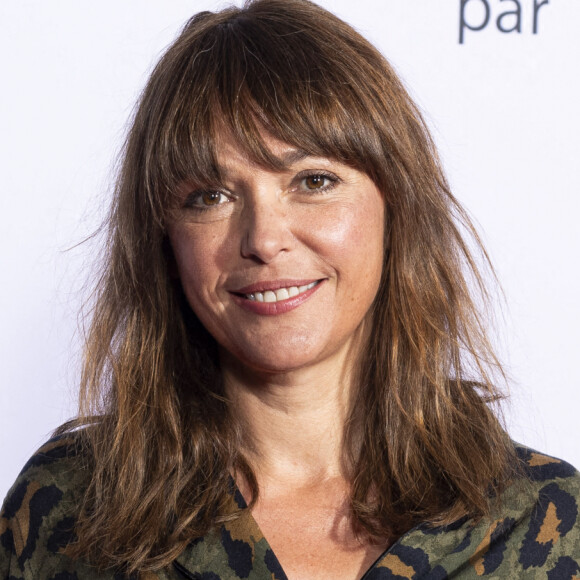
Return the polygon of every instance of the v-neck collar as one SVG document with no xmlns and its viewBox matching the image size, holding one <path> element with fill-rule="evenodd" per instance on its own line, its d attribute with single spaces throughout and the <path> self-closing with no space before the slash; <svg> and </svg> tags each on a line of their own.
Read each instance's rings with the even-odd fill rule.
<svg viewBox="0 0 580 580">
<path fill-rule="evenodd" d="M 252 580 L 288 580 L 277 558 L 250 511 L 241 493 L 232 479 L 230 495 L 224 511 L 225 516 L 236 513 L 240 514 L 234 519 L 224 523 L 207 535 L 192 542 L 176 560 L 174 564 L 182 573 L 189 572 L 189 578 L 231 580 L 243 579 Z"/>
<path fill-rule="evenodd" d="M 359 580 L 388 580 L 394 578 L 441 580 L 451 577 L 474 577 L 496 572 L 501 563 L 505 563 L 504 553 L 510 560 L 527 532 L 531 515 L 536 514 L 538 497 L 535 493 L 524 492 L 517 482 L 503 492 L 501 504 L 494 517 L 476 522 L 465 517 L 450 525 L 437 527 L 418 526 L 405 533 L 383 553 Z M 197 580 L 288 580 L 275 554 L 251 513 L 233 480 L 225 515 L 239 513 L 238 517 L 224 523 L 204 537 L 193 541 L 176 560 L 173 566 L 186 578 Z M 566 464 L 546 457 L 539 469 L 545 464 L 553 470 L 537 476 L 543 492 L 551 488 L 546 481 L 556 473 L 560 477 L 570 477 L 574 472 L 573 468 L 566 470 Z M 520 455 L 525 456 L 526 450 L 519 450 Z M 559 467 L 561 472 L 553 471 Z"/>
<path fill-rule="evenodd" d="M 175 561 L 174 565 L 184 577 L 197 580 L 288 580 L 286 575 L 275 554 L 250 511 L 241 493 L 232 479 L 231 484 L 231 491 L 225 511 L 225 515 L 239 513 L 237 518 L 224 523 L 204 537 L 193 541 Z M 412 578 L 416 572 L 424 573 L 430 569 L 428 558 L 422 557 L 422 565 L 418 569 L 409 563 L 409 556 L 414 556 L 423 551 L 418 547 L 424 534 L 420 526 L 406 533 L 381 554 L 363 575 L 360 580 L 376 580 L 386 577 L 387 570 L 405 578 Z M 408 548 L 409 543 L 416 548 Z"/>
</svg>

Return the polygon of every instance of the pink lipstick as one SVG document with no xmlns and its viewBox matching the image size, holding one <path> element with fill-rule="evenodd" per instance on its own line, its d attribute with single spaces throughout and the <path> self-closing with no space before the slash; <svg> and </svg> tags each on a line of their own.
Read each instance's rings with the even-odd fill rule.
<svg viewBox="0 0 580 580">
<path fill-rule="evenodd" d="M 278 315 L 294 309 L 310 298 L 320 287 L 325 280 L 288 280 L 281 280 L 258 282 L 230 292 L 235 303 L 248 311 L 263 315 Z"/>
</svg>

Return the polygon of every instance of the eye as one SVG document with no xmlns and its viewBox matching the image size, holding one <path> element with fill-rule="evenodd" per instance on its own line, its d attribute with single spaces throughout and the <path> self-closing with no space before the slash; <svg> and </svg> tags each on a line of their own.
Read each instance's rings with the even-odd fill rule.
<svg viewBox="0 0 580 580">
<path fill-rule="evenodd" d="M 209 206 L 213 205 L 217 205 L 228 201 L 228 199 L 223 193 L 215 191 L 205 191 L 201 193 L 200 192 L 199 197 L 200 201 L 205 205 Z"/>
<path fill-rule="evenodd" d="M 325 176 L 321 175 L 312 175 L 304 178 L 304 182 L 305 186 L 309 189 L 319 189 L 323 187 L 329 179 Z"/>
<path fill-rule="evenodd" d="M 311 173 L 301 177 L 300 184 L 302 188 L 308 191 L 322 191 L 327 190 L 335 186 L 338 182 L 338 178 L 332 174 L 318 173 Z"/>
<path fill-rule="evenodd" d="M 187 199 L 185 205 L 192 208 L 199 209 L 207 209 L 210 207 L 226 203 L 232 200 L 223 192 L 212 190 L 203 190 L 201 191 L 195 191 L 190 194 Z"/>
</svg>

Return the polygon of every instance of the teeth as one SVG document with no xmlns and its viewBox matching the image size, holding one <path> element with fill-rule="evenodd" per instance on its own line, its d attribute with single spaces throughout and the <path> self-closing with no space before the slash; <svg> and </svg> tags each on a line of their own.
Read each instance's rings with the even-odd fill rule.
<svg viewBox="0 0 580 580">
<path fill-rule="evenodd" d="M 271 303 L 288 299 L 289 298 L 294 297 L 316 286 L 318 282 L 316 281 L 306 285 L 298 286 L 294 286 L 286 288 L 281 288 L 274 291 L 257 292 L 248 294 L 246 294 L 246 298 L 253 301 Z"/>
<path fill-rule="evenodd" d="M 281 289 L 276 290 L 275 294 L 276 296 L 276 300 L 278 301 L 285 300 L 289 298 L 289 292 L 290 291 L 285 288 L 281 288 Z"/>
</svg>

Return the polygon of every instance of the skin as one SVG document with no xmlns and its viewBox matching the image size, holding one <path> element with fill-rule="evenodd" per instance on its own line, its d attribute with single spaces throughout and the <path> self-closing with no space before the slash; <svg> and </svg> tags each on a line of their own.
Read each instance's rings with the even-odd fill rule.
<svg viewBox="0 0 580 580">
<path fill-rule="evenodd" d="M 264 133 L 263 138 L 271 152 L 286 163 L 284 169 L 277 172 L 254 163 L 226 131 L 218 136 L 218 164 L 223 181 L 208 189 L 189 182 L 180 185 L 180 204 L 167 227 L 182 285 L 191 307 L 221 347 L 221 362 L 226 389 L 250 442 L 244 451 L 258 478 L 260 494 L 252 513 L 291 580 L 327 577 L 355 579 L 360 577 L 387 546 L 360 542 L 353 533 L 348 511 L 348 485 L 341 459 L 341 447 L 356 358 L 365 337 L 368 314 L 380 282 L 383 259 L 384 203 L 381 193 L 366 174 L 330 158 L 305 156 L 302 152 Z M 248 300 L 245 294 L 287 285 L 316 282 L 316 286 L 296 299 L 267 305 Z M 236 477 L 237 485 L 248 500 L 249 489 L 242 478 Z"/>
</svg>

